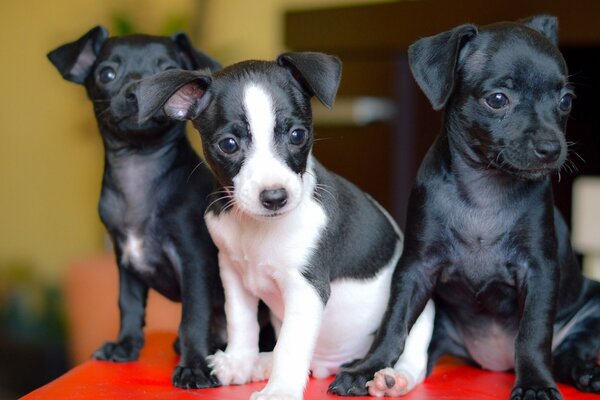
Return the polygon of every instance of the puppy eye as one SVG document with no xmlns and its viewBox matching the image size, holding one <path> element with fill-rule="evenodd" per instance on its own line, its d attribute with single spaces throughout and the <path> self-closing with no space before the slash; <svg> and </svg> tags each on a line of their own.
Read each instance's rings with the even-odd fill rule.
<svg viewBox="0 0 600 400">
<path fill-rule="evenodd" d="M 560 99 L 559 104 L 559 109 L 564 112 L 569 112 L 571 109 L 574 96 L 571 94 L 566 94 Z"/>
<path fill-rule="evenodd" d="M 218 145 L 222 152 L 226 154 L 232 154 L 239 150 L 239 146 L 237 142 L 234 138 L 229 137 L 229 138 L 224 139 L 219 142 Z"/>
<path fill-rule="evenodd" d="M 305 130 L 303 129 L 295 129 L 290 132 L 289 136 L 289 140 L 292 145 L 297 146 L 301 146 L 305 144 L 307 140 L 307 135 Z"/>
<path fill-rule="evenodd" d="M 509 100 L 507 96 L 502 93 L 497 92 L 499 93 L 494 93 L 489 96 L 485 99 L 486 104 L 493 109 L 497 109 L 496 110 L 504 108 L 509 105 Z"/>
<path fill-rule="evenodd" d="M 112 81 L 116 78 L 116 71 L 111 67 L 104 67 L 99 71 L 98 78 L 100 82 L 104 84 L 108 83 Z"/>
</svg>

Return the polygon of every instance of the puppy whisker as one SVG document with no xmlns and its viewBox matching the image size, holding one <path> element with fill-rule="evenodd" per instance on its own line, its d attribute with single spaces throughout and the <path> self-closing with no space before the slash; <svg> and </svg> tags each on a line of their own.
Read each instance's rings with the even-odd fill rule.
<svg viewBox="0 0 600 400">
<path fill-rule="evenodd" d="M 228 207 L 226 206 L 230 203 L 234 202 L 234 199 L 229 196 L 223 196 L 219 197 L 210 203 L 209 204 L 206 208 L 204 213 L 205 217 L 206 215 L 210 210 L 213 205 L 222 200 L 229 199 L 225 204 L 223 208 L 223 210 L 227 209 Z"/>
<path fill-rule="evenodd" d="M 190 178 L 191 178 L 194 173 L 200 166 L 204 164 L 203 160 L 202 162 L 201 160 L 194 168 L 189 175 L 186 181 L 186 184 L 189 183 Z"/>
<path fill-rule="evenodd" d="M 584 163 L 586 163 L 586 160 L 575 151 L 569 151 L 569 154 L 572 154 L 576 156 L 581 161 Z"/>
<path fill-rule="evenodd" d="M 235 205 L 235 201 L 236 200 L 232 199 L 223 205 L 223 211 L 226 211 L 233 207 L 234 203 Z"/>
<path fill-rule="evenodd" d="M 108 120 L 108 116 L 110 116 L 110 108 L 108 107 L 98 112 L 96 116 L 98 120 L 104 123 L 106 123 Z"/>
<path fill-rule="evenodd" d="M 502 154 L 506 149 L 506 147 L 502 147 L 494 159 L 490 159 L 490 161 L 488 164 L 486 169 L 490 169 L 493 165 L 497 166 L 502 167 L 505 165 L 505 161 L 502 156 Z"/>
<path fill-rule="evenodd" d="M 206 208 L 204 215 L 206 215 L 213 205 L 225 199 L 230 199 L 223 205 L 223 210 L 226 210 L 232 206 L 235 201 L 234 196 L 234 190 L 233 186 L 225 186 L 211 193 L 206 197 L 210 198 L 217 197 L 209 203 Z"/>
<path fill-rule="evenodd" d="M 317 138 L 313 139 L 313 143 L 316 143 L 322 141 L 334 139 L 338 139 L 340 138 L 332 137 L 323 137 L 321 138 Z"/>
<path fill-rule="evenodd" d="M 333 192 L 328 189 L 331 187 L 325 184 L 316 183 L 315 186 L 315 191 L 314 193 L 321 198 L 322 198 L 324 192 L 325 193 L 329 194 L 330 198 L 336 203 L 336 206 L 340 206 L 339 205 L 337 198 Z M 315 180 L 316 182 L 316 177 L 312 172 L 308 171 L 304 172 L 312 176 Z M 321 203 L 319 204 L 323 204 L 322 201 L 315 196 L 315 199 Z"/>
<path fill-rule="evenodd" d="M 330 189 L 330 186 L 323 184 L 317 184 L 315 188 L 315 192 L 319 197 L 320 200 L 323 196 L 323 194 L 328 194 L 333 201 L 335 202 L 336 206 L 340 206 L 335 195 Z"/>
</svg>

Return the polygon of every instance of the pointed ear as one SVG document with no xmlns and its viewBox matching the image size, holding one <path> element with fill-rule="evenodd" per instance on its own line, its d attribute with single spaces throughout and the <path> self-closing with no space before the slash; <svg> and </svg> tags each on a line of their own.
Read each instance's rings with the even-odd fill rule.
<svg viewBox="0 0 600 400">
<path fill-rule="evenodd" d="M 556 46 L 558 46 L 558 20 L 556 17 L 548 15 L 538 15 L 530 18 L 519 21 L 521 23 L 539 32 L 545 36 Z"/>
<path fill-rule="evenodd" d="M 187 34 L 182 32 L 171 36 L 171 38 L 178 48 L 179 52 L 183 59 L 187 69 L 191 70 L 208 69 L 213 72 L 220 70 L 222 67 L 220 63 L 208 55 L 201 51 L 194 48 Z"/>
<path fill-rule="evenodd" d="M 206 91 L 210 86 L 212 79 L 207 71 L 193 71 L 172 69 L 162 72 L 141 80 L 138 85 L 137 90 L 139 113 L 138 117 L 140 124 L 162 112 L 172 119 L 181 120 L 195 119 L 209 104 L 210 96 Z"/>
<path fill-rule="evenodd" d="M 469 24 L 465 24 L 443 33 L 421 39 L 409 46 L 408 53 L 408 58 L 411 71 L 417 83 L 430 101 L 434 109 L 438 110 L 444 107 L 454 88 L 455 74 L 460 52 L 464 45 L 478 33 L 476 26 Z"/>
<path fill-rule="evenodd" d="M 65 44 L 48 53 L 47 56 L 52 63 L 59 71 L 64 79 L 80 84 L 83 83 L 91 71 L 102 46 L 109 36 L 107 30 L 102 26 L 96 26 L 76 41 Z"/>
<path fill-rule="evenodd" d="M 337 57 L 321 53 L 311 52 L 299 52 L 297 53 L 285 53 L 280 55 L 277 59 L 278 65 L 288 69 L 295 81 L 300 87 L 311 96 L 316 96 L 326 107 L 332 108 L 341 78 L 342 63 Z"/>
</svg>

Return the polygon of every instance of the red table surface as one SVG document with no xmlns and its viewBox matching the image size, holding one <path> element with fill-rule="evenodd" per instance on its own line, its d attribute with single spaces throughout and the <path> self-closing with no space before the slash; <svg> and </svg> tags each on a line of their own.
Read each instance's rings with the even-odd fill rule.
<svg viewBox="0 0 600 400">
<path fill-rule="evenodd" d="M 208 389 L 186 390 L 175 388 L 170 384 L 171 374 L 178 360 L 178 356 L 172 351 L 172 344 L 176 335 L 172 333 L 155 332 L 148 335 L 145 346 L 138 362 L 114 363 L 91 360 L 81 364 L 57 379 L 23 397 L 24 400 L 47 399 L 149 399 L 158 398 L 168 400 L 205 399 L 232 400 L 247 400 L 252 392 L 259 390 L 264 386 L 264 382 Z M 508 399 L 513 383 L 514 377 L 513 373 L 497 373 L 480 370 L 466 365 L 459 361 L 451 358 L 443 358 L 425 382 L 403 398 L 407 400 L 423 400 L 434 399 L 453 400 Z M 343 397 L 327 394 L 327 389 L 332 379 L 317 380 L 311 378 L 305 393 L 305 400 L 345 399 Z M 600 399 L 600 395 L 587 394 L 565 385 L 558 385 L 565 399 Z M 349 399 L 374 399 L 369 397 L 354 397 Z"/>
</svg>

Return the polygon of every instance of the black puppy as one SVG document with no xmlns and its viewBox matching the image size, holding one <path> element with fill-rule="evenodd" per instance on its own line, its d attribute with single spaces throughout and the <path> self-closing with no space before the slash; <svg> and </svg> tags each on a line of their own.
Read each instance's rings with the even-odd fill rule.
<svg viewBox="0 0 600 400">
<path fill-rule="evenodd" d="M 417 41 L 409 48 L 409 63 L 417 82 L 437 110 L 446 107 L 444 128 L 423 161 L 410 199 L 404 251 L 393 278 L 391 299 L 383 324 L 367 357 L 346 366 L 331 386 L 330 391 L 340 394 L 365 394 L 364 384 L 376 371 L 392 363 L 403 350 L 407 333 L 429 298 L 434 297 L 438 308 L 434 337 L 430 346 L 429 370 L 440 354 L 448 353 L 467 359 L 489 370 L 516 370 L 516 380 L 511 399 L 561 399 L 554 380 L 570 383 L 585 391 L 600 393 L 600 368 L 596 362 L 600 348 L 600 285 L 583 277 L 573 254 L 566 225 L 553 204 L 550 175 L 561 167 L 566 158 L 565 129 L 573 97 L 565 62 L 557 48 L 557 23 L 554 17 L 540 16 L 521 23 L 502 23 L 481 27 L 462 25 L 443 33 Z"/>
<path fill-rule="evenodd" d="M 84 85 L 92 102 L 105 149 L 105 166 L 98 212 L 113 241 L 119 270 L 119 303 L 121 318 L 118 341 L 106 343 L 93 354 L 97 359 L 123 362 L 137 359 L 144 342 L 143 330 L 147 292 L 150 287 L 173 301 L 182 301 L 182 318 L 178 337 L 181 359 L 171 378 L 175 386 L 189 388 L 214 386 L 219 382 L 211 375 L 204 358 L 209 354 L 212 299 L 219 284 L 216 250 L 208 234 L 203 218 L 207 197 L 214 188 L 214 179 L 192 148 L 185 134 L 185 124 L 155 117 L 143 124 L 138 124 L 138 103 L 133 89 L 138 80 L 167 69 L 219 69 L 220 65 L 210 57 L 194 49 L 185 33 L 170 38 L 141 35 L 108 38 L 108 31 L 99 25 L 74 42 L 63 45 L 49 53 L 48 57 L 66 80 Z"/>
</svg>

